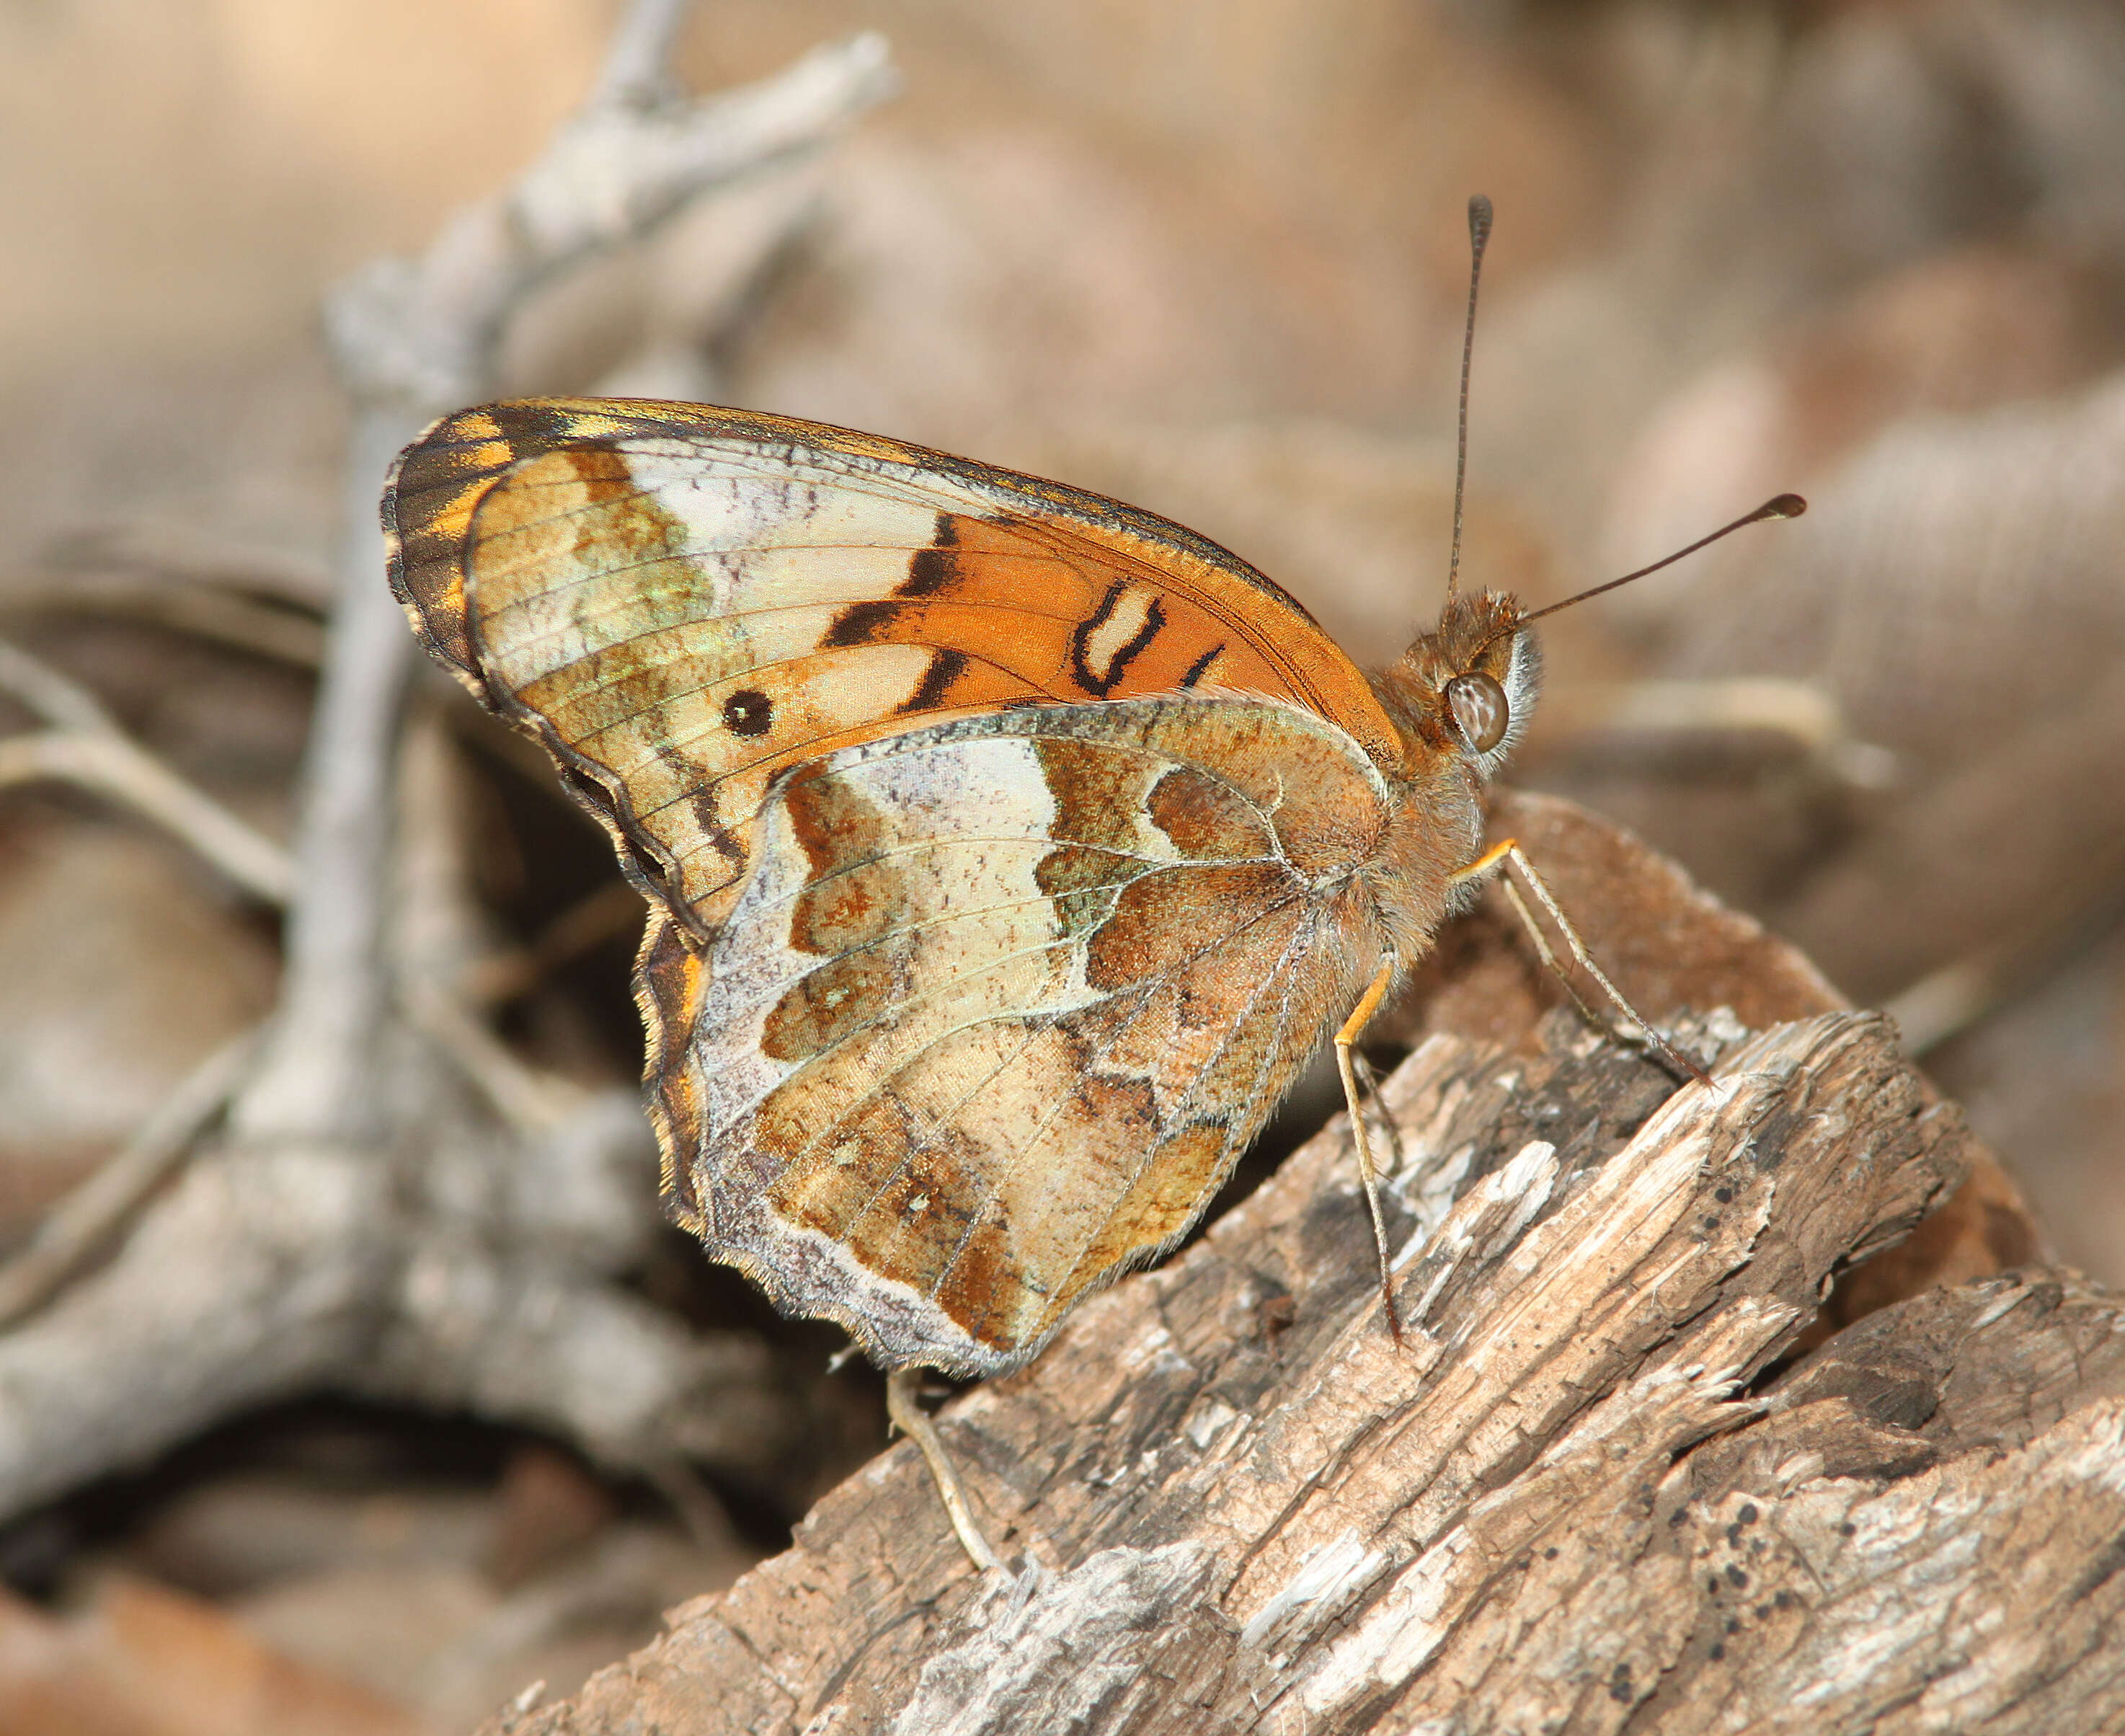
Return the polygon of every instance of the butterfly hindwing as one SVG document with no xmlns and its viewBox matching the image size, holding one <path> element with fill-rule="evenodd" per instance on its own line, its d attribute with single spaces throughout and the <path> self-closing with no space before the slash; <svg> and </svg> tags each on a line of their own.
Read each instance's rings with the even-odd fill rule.
<svg viewBox="0 0 2125 1736">
<path fill-rule="evenodd" d="M 1392 762 L 1394 731 L 1361 675 L 1290 597 L 1222 549 L 1155 516 L 1058 485 L 821 425 L 692 405 L 558 399 L 493 405 L 445 417 L 403 455 L 384 497 L 393 587 L 430 648 L 489 706 L 541 736 L 649 890 L 695 942 L 712 936 L 743 880 L 752 825 L 775 779 L 803 761 L 947 713 L 1196 690 L 1233 691 L 1286 700 L 1329 717 L 1383 763 Z"/>
<path fill-rule="evenodd" d="M 1331 1018 L 1347 1007 L 1379 959 L 1361 871 L 1379 853 L 1388 793 L 1359 746 L 1333 724 L 1284 705 L 1207 699 L 1030 709 L 949 720 L 828 754 L 776 785 L 761 814 L 752 870 L 720 933 L 694 969 L 673 933 L 650 950 L 670 954 L 658 1079 L 681 1216 L 792 1312 L 840 1319 L 881 1361 L 993 1374 L 1030 1357 L 1081 1294 L 1170 1245 L 1200 1214 Z"/>
</svg>

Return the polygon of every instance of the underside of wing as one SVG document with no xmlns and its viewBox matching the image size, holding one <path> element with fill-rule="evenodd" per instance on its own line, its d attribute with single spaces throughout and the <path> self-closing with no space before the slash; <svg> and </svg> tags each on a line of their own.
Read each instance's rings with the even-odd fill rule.
<svg viewBox="0 0 2125 1736">
<path fill-rule="evenodd" d="M 1344 1014 L 1381 955 L 1365 869 L 1381 850 L 1389 796 L 1360 746 L 1329 723 L 1284 704 L 1202 699 L 1031 709 L 952 719 L 831 754 L 778 785 L 761 818 L 756 862 L 720 933 L 704 954 L 684 946 L 668 925 L 644 955 L 670 1187 L 677 1215 L 792 1313 L 839 1319 L 880 1362 L 993 1375 L 1031 1356 L 1077 1297 L 1172 1244 L 1199 1216 L 1330 1021 Z"/>
<path fill-rule="evenodd" d="M 846 431 L 728 409 L 634 401 L 551 399 L 497 404 L 445 417 L 400 456 L 384 499 L 393 585 L 426 644 L 488 706 L 541 736 L 579 794 L 610 828 L 632 869 L 697 946 L 714 935 L 743 883 L 752 826 L 775 778 L 797 763 L 945 714 L 1197 690 L 1265 695 L 1318 712 L 1385 766 L 1397 752 L 1395 733 L 1364 679 L 1292 598 L 1224 550 L 1155 516 L 1060 486 Z"/>
</svg>

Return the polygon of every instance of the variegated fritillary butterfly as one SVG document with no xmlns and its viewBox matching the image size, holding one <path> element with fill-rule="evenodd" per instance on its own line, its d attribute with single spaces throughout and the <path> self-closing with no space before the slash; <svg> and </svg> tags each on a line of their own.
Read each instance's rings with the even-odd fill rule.
<svg viewBox="0 0 2125 1736">
<path fill-rule="evenodd" d="M 749 412 L 652 402 L 549 399 L 497 404 L 443 418 L 399 459 L 384 500 L 392 583 L 426 644 L 487 706 L 543 740 L 653 904 L 637 979 L 673 1213 L 792 1312 L 840 1320 L 880 1361 L 992 1375 L 1028 1361 L 1085 1292 L 1170 1246 L 1199 1214 L 1322 1033 L 1388 965 L 1421 960 L 1484 854 L 1479 797 L 1532 709 L 1538 653 L 1511 597 L 1462 594 L 1400 661 L 1369 683 L 1293 598 L 1221 547 L 1151 514 L 1070 488 L 868 436 Z"/>
<path fill-rule="evenodd" d="M 1402 969 L 1421 959 L 1486 869 L 1509 854 L 1549 901 L 1509 841 L 1486 852 L 1479 796 L 1529 716 L 1539 662 L 1528 613 L 1510 595 L 1450 595 L 1436 629 L 1369 681 L 1293 597 L 1224 549 L 1152 514 L 1066 487 L 877 437 L 742 410 L 653 402 L 546 399 L 499 403 L 445 417 L 400 455 L 384 498 L 392 584 L 425 644 L 488 707 L 543 740 L 652 904 L 635 984 L 648 1035 L 648 1078 L 672 1215 L 790 1313 L 839 1321 L 881 1365 L 986 1376 L 1023 1365 L 1086 1293 L 1172 1246 L 1195 1220 L 1331 1026 L 1356 1110 L 1348 1044 Z M 1799 510 L 1789 496 L 1751 517 Z"/>
</svg>

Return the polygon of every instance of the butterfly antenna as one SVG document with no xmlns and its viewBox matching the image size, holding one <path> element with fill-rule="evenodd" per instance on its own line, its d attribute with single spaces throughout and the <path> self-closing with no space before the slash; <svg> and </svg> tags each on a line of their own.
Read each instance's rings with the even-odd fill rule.
<svg viewBox="0 0 2125 1736">
<path fill-rule="evenodd" d="M 1510 630 L 1655 573 L 1746 526 L 1768 520 L 1798 518 L 1807 510 L 1805 498 L 1795 493 L 1780 493 L 1751 512 L 1651 564 L 1591 587 L 1520 618 Z"/>
<path fill-rule="evenodd" d="M 1477 304 L 1483 257 L 1493 220 L 1493 208 L 1488 198 L 1478 194 L 1472 197 L 1468 206 L 1472 255 L 1459 384 L 1457 456 L 1451 552 L 1446 591 L 1449 598 L 1456 593 L 1462 541 L 1467 462 L 1469 388 Z"/>
<path fill-rule="evenodd" d="M 1778 495 L 1752 512 L 1726 525 L 1658 561 L 1517 618 L 1496 631 L 1477 648 L 1472 657 L 1478 659 L 1490 644 L 1518 632 L 1533 622 L 1658 571 L 1746 526 L 1767 520 L 1798 518 L 1807 510 L 1804 498 L 1791 493 Z"/>
</svg>

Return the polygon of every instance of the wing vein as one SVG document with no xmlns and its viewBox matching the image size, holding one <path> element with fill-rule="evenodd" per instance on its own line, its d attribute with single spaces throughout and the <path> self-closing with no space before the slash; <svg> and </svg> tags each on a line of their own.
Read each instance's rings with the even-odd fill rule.
<svg viewBox="0 0 2125 1736">
<path fill-rule="evenodd" d="M 792 1160 L 785 1172 L 808 1160 L 827 1139 L 847 1124 L 852 1116 L 876 1100 L 939 1045 L 981 1026 L 1039 1015 L 1021 1007 L 971 1018 L 934 1034 L 914 1050 L 899 1059 L 890 1073 L 880 1075 L 868 1092 L 839 1112 Z M 1176 960 L 1165 969 L 1102 999 L 1108 1005 L 1120 1000 L 1127 993 L 1140 1000 L 1147 998 L 1178 969 L 1205 956 L 1294 901 L 1299 895 L 1294 892 L 1257 911 L 1245 922 L 1197 951 Z M 901 1177 L 911 1159 L 935 1144 L 937 1137 L 949 1129 L 944 1117 L 933 1117 L 931 1129 L 921 1140 L 907 1148 L 898 1163 L 859 1209 L 846 1220 L 848 1234 L 874 1208 L 878 1199 Z M 1075 942 L 1067 939 L 1044 947 L 1025 949 L 991 962 L 998 964 Z M 823 1050 L 811 1055 L 774 1088 L 778 1091 L 822 1057 Z M 1102 1059 L 1124 1032 L 1119 1029 L 1095 1053 Z M 1058 1105 L 1034 1130 L 1036 1134 L 1050 1123 L 1063 1106 Z M 951 981 L 969 980 L 990 967 L 986 965 L 981 969 L 963 974 Z M 871 1027 L 888 1021 L 883 1019 L 868 1022 Z M 899 1004 L 906 1006 L 919 997 L 910 997 Z"/>
<path fill-rule="evenodd" d="M 1288 1008 L 1292 987 L 1286 968 L 1306 929 L 1303 924 L 1281 953 L 1275 969 L 1265 974 L 1259 988 L 1250 993 L 1240 1012 L 1227 1025 L 1214 1050 L 1194 1071 L 1189 1091 L 1180 1100 L 1182 1107 L 1193 1102 L 1201 1079 L 1227 1051 L 1260 999 L 1272 985 L 1282 986 L 1284 1007 Z M 1062 1295 L 1114 1216 L 1111 1210 L 1088 1234 L 1084 1245 L 1049 1295 Z M 1125 1185 L 1116 1196 L 1116 1205 L 1127 1199 L 1149 1166 L 1161 1142 L 1154 1135 L 1147 1144 Z M 1254 924 L 1250 923 L 1232 932 L 1220 945 L 1228 945 Z M 1294 897 L 1260 913 L 1265 919 L 1276 909 L 1297 900 Z M 1225 1148 L 1229 1149 L 1232 1136 L 1228 1125 Z"/>
</svg>

